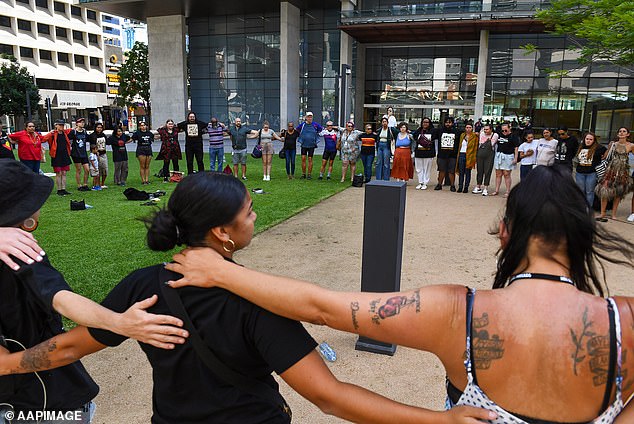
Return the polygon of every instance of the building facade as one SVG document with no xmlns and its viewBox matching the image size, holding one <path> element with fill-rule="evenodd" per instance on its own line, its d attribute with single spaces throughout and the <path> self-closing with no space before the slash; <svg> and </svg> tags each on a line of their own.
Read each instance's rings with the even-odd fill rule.
<svg viewBox="0 0 634 424">
<path fill-rule="evenodd" d="M 50 101 L 52 111 L 51 116 L 53 120 L 63 118 L 71 121 L 74 117 L 81 116 L 92 122 L 101 119 L 99 108 L 107 104 L 104 52 L 100 12 L 76 6 L 69 0 L 0 0 L 0 54 L 12 55 L 34 76 L 42 98 L 39 107 L 33 110 L 35 118 L 41 122 L 42 130 L 48 126 L 44 107 L 46 100 Z"/>
<path fill-rule="evenodd" d="M 238 117 L 255 126 L 268 119 L 275 128 L 284 127 L 287 121 L 297 121 L 309 109 L 324 120 L 367 122 L 376 123 L 390 105 L 399 119 L 417 126 L 424 115 L 438 121 L 449 115 L 462 119 L 529 121 L 537 128 L 565 125 L 574 130 L 593 130 L 604 139 L 612 136 L 620 125 L 631 127 L 634 122 L 634 81 L 630 71 L 601 61 L 580 66 L 575 48 L 579 41 L 549 34 L 534 17 L 537 10 L 548 5 L 539 0 L 427 1 L 423 3 L 407 0 L 248 1 L 237 4 L 191 0 L 162 2 L 160 6 L 146 1 L 79 0 L 103 11 L 148 22 L 153 110 L 159 120 L 184 116 L 187 98 L 177 93 L 189 77 L 192 109 L 205 119 L 213 115 L 226 122 Z M 189 36 L 189 75 L 186 60 L 185 33 Z"/>
</svg>

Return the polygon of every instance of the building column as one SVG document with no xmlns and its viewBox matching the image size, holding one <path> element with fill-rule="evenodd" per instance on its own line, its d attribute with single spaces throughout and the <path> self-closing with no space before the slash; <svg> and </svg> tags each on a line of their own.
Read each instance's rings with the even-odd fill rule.
<svg viewBox="0 0 634 424">
<path fill-rule="evenodd" d="M 354 70 L 356 79 L 356 83 L 354 89 L 354 119 L 356 128 L 362 130 L 362 126 L 364 123 L 364 113 L 365 91 L 365 75 L 366 47 L 361 43 L 357 43 L 356 60 Z"/>
<path fill-rule="evenodd" d="M 347 64 L 351 70 L 353 55 L 353 38 L 343 31 L 340 31 L 340 61 L 341 67 L 340 71 L 339 96 L 339 113 L 338 120 L 340 125 L 342 125 L 349 120 L 351 111 L 353 92 L 354 87 L 351 87 L 351 74 L 346 74 L 344 69 Z M 354 10 L 356 2 L 353 0 L 341 0 L 341 12 Z M 341 102 L 344 97 L 344 93 L 342 90 L 344 86 L 346 87 L 345 100 L 346 100 L 345 104 Z M 344 83 L 344 78 L 346 79 L 345 84 Z"/>
<path fill-rule="evenodd" d="M 147 17 L 148 53 L 151 100 L 152 127 L 157 128 L 163 125 L 168 118 L 178 122 L 185 119 L 188 104 L 186 58 L 186 45 L 185 41 L 186 29 L 185 17 L 181 15 L 171 15 L 173 16 Z"/>
<path fill-rule="evenodd" d="M 288 2 L 281 2 L 280 5 L 280 76 L 280 124 L 282 129 L 286 128 L 288 122 L 295 122 L 298 120 L 300 97 L 300 54 L 299 50 L 300 38 L 300 9 Z"/>
<path fill-rule="evenodd" d="M 487 67 L 489 48 L 489 30 L 481 30 L 480 34 L 479 52 L 476 89 L 476 94 L 474 116 L 475 121 L 483 116 L 484 110 L 485 91 L 487 75 Z"/>
</svg>

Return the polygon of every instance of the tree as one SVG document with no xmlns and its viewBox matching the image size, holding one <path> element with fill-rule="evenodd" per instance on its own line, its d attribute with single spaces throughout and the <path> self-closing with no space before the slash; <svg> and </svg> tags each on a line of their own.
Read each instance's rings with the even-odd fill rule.
<svg viewBox="0 0 634 424">
<path fill-rule="evenodd" d="M 536 17 L 545 23 L 546 27 L 555 34 L 572 36 L 584 40 L 579 44 L 580 62 L 585 63 L 598 59 L 608 60 L 615 64 L 623 66 L 634 65 L 634 2 L 621 0 L 552 0 L 550 7 L 537 13 Z"/>
<path fill-rule="evenodd" d="M 148 48 L 145 43 L 135 42 L 133 48 L 125 54 L 125 61 L 119 70 L 120 81 L 118 103 L 121 106 L 128 106 L 133 108 L 136 106 L 139 99 L 143 102 L 146 109 L 149 113 L 150 107 L 150 90 L 149 73 Z"/>
<path fill-rule="evenodd" d="M 34 77 L 30 74 L 26 68 L 20 66 L 14 57 L 6 58 L 0 66 L 0 115 L 8 115 L 23 116 L 27 115 L 27 91 L 29 94 L 29 98 L 32 110 L 35 110 L 40 99 L 39 90 L 37 86 L 34 82 Z"/>
</svg>

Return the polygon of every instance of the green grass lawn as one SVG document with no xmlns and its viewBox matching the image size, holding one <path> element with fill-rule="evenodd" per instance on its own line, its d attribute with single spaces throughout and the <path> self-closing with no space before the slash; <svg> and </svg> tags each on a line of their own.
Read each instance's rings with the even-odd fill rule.
<svg viewBox="0 0 634 424">
<path fill-rule="evenodd" d="M 155 208 L 150 206 L 141 206 L 139 201 L 128 201 L 122 193 L 125 188 L 114 186 L 113 179 L 114 166 L 111 161 L 109 168 L 110 174 L 106 182 L 109 188 L 99 192 L 77 192 L 73 164 L 68 175 L 67 189 L 72 195 L 59 198 L 54 191 L 42 209 L 39 227 L 34 234 L 49 256 L 52 263 L 66 278 L 75 291 L 98 302 L 126 275 L 139 268 L 170 260 L 172 252 L 153 252 L 145 245 L 145 226 L 138 218 L 149 215 Z M 261 161 L 249 157 L 246 186 L 249 191 L 253 188 L 262 188 L 269 194 L 253 195 L 254 209 L 258 215 L 255 231 L 260 232 L 348 187 L 349 183 L 340 183 L 341 161 L 335 161 L 335 170 L 332 181 L 317 181 L 318 169 L 313 171 L 313 180 L 309 181 L 297 179 L 289 181 L 286 176 L 284 161 L 274 155 L 271 182 L 263 182 Z M 134 154 L 130 153 L 128 186 L 148 191 L 164 190 L 169 194 L 161 199 L 160 206 L 164 205 L 177 184 L 163 183 L 161 179 L 152 176 L 150 186 L 140 186 L 139 167 Z M 83 199 L 95 208 L 82 211 L 70 211 L 70 199 L 77 200 Z M 157 174 L 163 162 L 153 161 L 151 165 L 151 175 Z M 50 162 L 42 166 L 43 172 L 51 172 Z M 295 175 L 301 175 L 300 158 L 298 157 L 297 170 Z M 316 157 L 315 163 L 321 165 L 321 157 Z M 180 165 L 184 169 L 184 160 Z M 225 158 L 230 161 L 230 154 Z"/>
</svg>

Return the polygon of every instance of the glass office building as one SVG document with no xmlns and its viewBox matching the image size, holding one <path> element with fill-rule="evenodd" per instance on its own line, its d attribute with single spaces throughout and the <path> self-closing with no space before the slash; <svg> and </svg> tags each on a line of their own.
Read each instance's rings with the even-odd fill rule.
<svg viewBox="0 0 634 424">
<path fill-rule="evenodd" d="M 613 135 L 619 126 L 633 127 L 634 118 L 633 79 L 629 70 L 599 62 L 580 65 L 575 49 L 579 41 L 549 34 L 534 17 L 537 10 L 548 5 L 540 0 L 421 1 L 409 0 L 310 0 L 282 2 L 272 0 L 237 2 L 230 4 L 204 0 L 166 1 L 163 6 L 147 1 L 97 0 L 89 5 L 111 13 L 148 21 L 150 50 L 161 49 L 160 42 L 153 43 L 152 28 L 160 24 L 159 17 L 181 16 L 185 23 L 182 30 L 189 36 L 189 51 L 191 108 L 202 117 L 216 116 L 225 123 L 239 117 L 251 125 L 259 125 L 267 119 L 275 129 L 285 126 L 287 121 L 298 121 L 306 111 L 312 111 L 319 120 L 369 122 L 376 123 L 389 105 L 393 107 L 398 118 L 417 125 L 424 115 L 438 121 L 449 114 L 462 120 L 475 119 L 531 121 L 536 128 L 565 125 L 574 130 L 593 130 L 604 139 Z M 155 83 L 152 93 L 153 107 L 165 97 L 160 83 Z"/>
</svg>

